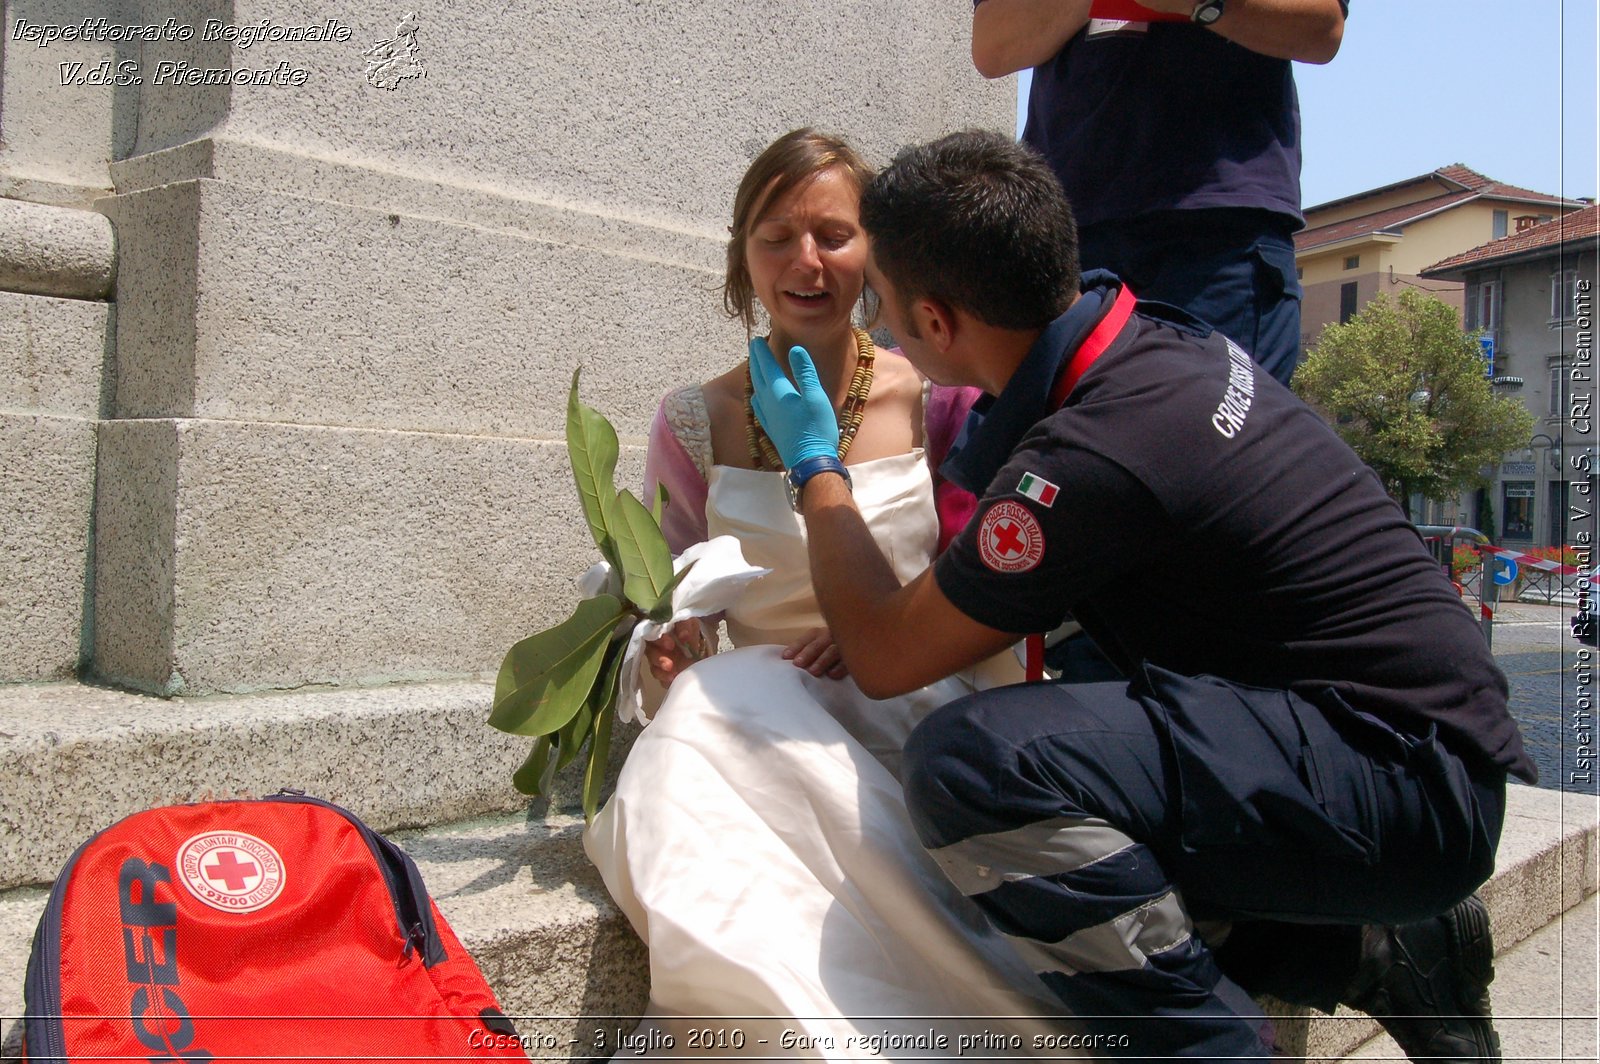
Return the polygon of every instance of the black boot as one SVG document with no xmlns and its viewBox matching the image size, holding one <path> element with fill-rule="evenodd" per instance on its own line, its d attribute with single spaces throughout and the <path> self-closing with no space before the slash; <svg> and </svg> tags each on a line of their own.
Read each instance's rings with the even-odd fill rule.
<svg viewBox="0 0 1600 1064">
<path fill-rule="evenodd" d="M 1487 909 L 1475 893 L 1438 917 L 1394 927 L 1370 925 L 1363 929 L 1362 955 L 1357 975 L 1342 1002 L 1377 1019 L 1413 1062 L 1502 1061 L 1499 1038 L 1493 1026 L 1488 987 L 1493 978 L 1493 949 Z"/>
</svg>

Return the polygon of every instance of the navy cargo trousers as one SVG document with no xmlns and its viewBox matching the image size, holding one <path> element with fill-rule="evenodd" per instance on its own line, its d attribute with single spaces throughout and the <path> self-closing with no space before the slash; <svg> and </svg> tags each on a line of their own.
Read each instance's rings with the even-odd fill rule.
<svg viewBox="0 0 1600 1064">
<path fill-rule="evenodd" d="M 1220 1058 L 1270 1055 L 1270 1029 L 1248 995 L 1263 992 L 1330 1011 L 1356 970 L 1362 923 L 1401 924 L 1438 914 L 1469 894 L 1491 873 L 1503 815 L 1504 776 L 1491 770 L 1475 775 L 1432 736 L 1409 736 L 1337 699 L 1245 687 L 1209 677 L 1187 677 L 1146 666 L 1132 684 L 1029 684 L 990 690 L 953 702 L 927 717 L 908 739 L 904 777 L 911 816 L 923 843 L 954 882 L 974 900 L 1109 1052 L 1131 1056 Z"/>
</svg>

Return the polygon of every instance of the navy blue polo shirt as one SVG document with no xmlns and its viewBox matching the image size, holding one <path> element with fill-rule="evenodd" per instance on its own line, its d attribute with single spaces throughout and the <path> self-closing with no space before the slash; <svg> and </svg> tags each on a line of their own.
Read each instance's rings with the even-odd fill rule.
<svg viewBox="0 0 1600 1064">
<path fill-rule="evenodd" d="M 1142 303 L 1054 413 L 1046 398 L 1057 371 L 1110 308 L 1119 283 L 1099 271 L 1086 276 L 1085 295 L 1045 331 L 942 472 L 981 496 L 974 519 L 934 565 L 939 587 L 957 608 L 982 624 L 1012 634 L 1051 630 L 1070 612 L 1125 674 L 1148 662 L 1175 672 L 1315 695 L 1331 687 L 1351 705 L 1418 736 L 1436 725 L 1447 746 L 1470 763 L 1492 764 L 1528 780 L 1536 776 L 1506 706 L 1508 689 L 1471 614 L 1376 476 L 1321 419 L 1234 344 L 1177 309 Z"/>
<path fill-rule="evenodd" d="M 1061 181 L 1081 226 L 1164 211 L 1215 208 L 1253 208 L 1282 215 L 1294 229 L 1304 223 L 1300 210 L 1301 139 L 1299 105 L 1290 61 L 1257 54 L 1191 22 L 1125 23 L 1093 19 L 1054 56 L 1034 69 L 1023 138 L 1047 159 Z"/>
</svg>

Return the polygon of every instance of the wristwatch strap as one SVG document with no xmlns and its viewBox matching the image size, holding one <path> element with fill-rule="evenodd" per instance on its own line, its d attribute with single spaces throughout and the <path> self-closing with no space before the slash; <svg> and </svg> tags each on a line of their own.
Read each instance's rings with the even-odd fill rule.
<svg viewBox="0 0 1600 1064">
<path fill-rule="evenodd" d="M 800 496 L 805 485 L 814 476 L 823 472 L 833 472 L 838 474 L 844 479 L 847 489 L 852 485 L 849 473 L 842 461 L 833 455 L 823 455 L 806 459 L 798 463 L 789 470 L 786 477 L 787 491 L 791 507 L 798 513 L 800 509 Z"/>
</svg>

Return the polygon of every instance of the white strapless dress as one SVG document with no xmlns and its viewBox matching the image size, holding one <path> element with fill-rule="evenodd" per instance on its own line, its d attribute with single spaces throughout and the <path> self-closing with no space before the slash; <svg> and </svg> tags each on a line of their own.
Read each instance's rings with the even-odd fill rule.
<svg viewBox="0 0 1600 1064">
<path fill-rule="evenodd" d="M 650 950 L 650 1011 L 635 1044 L 656 1046 L 649 1055 L 909 1059 L 1027 1055 L 1036 1035 L 1060 1035 L 1059 1003 L 972 904 L 951 885 L 916 840 L 896 776 L 901 746 L 914 724 L 933 709 L 975 688 L 1022 678 L 1011 655 L 987 664 L 983 679 L 953 678 L 890 701 L 869 701 L 852 682 L 814 678 L 779 656 L 795 635 L 823 623 L 811 588 L 803 526 L 787 504 L 781 475 L 715 466 L 710 477 L 707 516 L 710 535 L 736 535 L 748 562 L 773 571 L 749 586 L 726 616 L 737 649 L 708 658 L 681 675 L 633 747 L 613 795 L 586 833 L 585 846 L 614 897 Z M 903 581 L 926 569 L 935 547 L 931 483 L 921 451 L 851 466 L 855 497 L 872 532 Z"/>
</svg>

